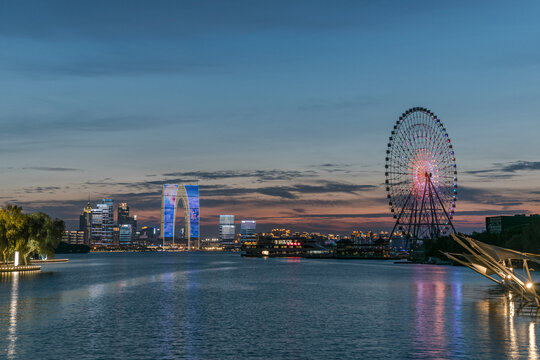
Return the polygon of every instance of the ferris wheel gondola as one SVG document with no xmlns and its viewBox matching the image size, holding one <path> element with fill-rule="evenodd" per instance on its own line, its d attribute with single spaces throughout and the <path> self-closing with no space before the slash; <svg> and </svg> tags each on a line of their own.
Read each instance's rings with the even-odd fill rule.
<svg viewBox="0 0 540 360">
<path fill-rule="evenodd" d="M 385 174 L 386 178 L 385 184 L 390 208 L 396 221 L 392 233 L 399 232 L 414 243 L 419 240 L 436 238 L 455 231 L 452 221 L 455 211 L 457 196 L 457 170 L 454 149 L 446 129 L 440 119 L 433 113 L 426 108 L 416 107 L 408 110 L 397 120 L 391 132 L 386 152 Z"/>
</svg>

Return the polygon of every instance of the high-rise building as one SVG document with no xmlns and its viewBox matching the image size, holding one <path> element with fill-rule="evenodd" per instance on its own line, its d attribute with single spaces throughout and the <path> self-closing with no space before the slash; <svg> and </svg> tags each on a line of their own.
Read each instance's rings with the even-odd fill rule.
<svg viewBox="0 0 540 360">
<path fill-rule="evenodd" d="M 138 241 L 137 222 L 137 215 L 132 215 L 134 216 L 130 217 L 130 223 L 131 227 L 132 235 L 131 239 L 132 243 Z"/>
<path fill-rule="evenodd" d="M 162 201 L 161 226 L 161 233 L 163 241 L 167 242 L 175 243 L 175 226 L 176 212 L 179 200 L 181 199 L 184 208 L 185 228 L 185 236 L 188 242 L 188 249 L 191 248 L 191 238 L 199 239 L 199 184 L 194 184 L 163 184 Z"/>
<path fill-rule="evenodd" d="M 160 237 L 160 231 L 162 230 L 158 227 L 154 227 L 142 226 L 140 234 L 141 234 L 141 238 L 147 239 L 151 241 L 155 241 L 159 239 Z"/>
<path fill-rule="evenodd" d="M 119 243 L 122 247 L 122 245 L 126 246 L 132 244 L 132 225 L 130 224 L 123 224 L 119 226 L 120 230 L 119 231 Z"/>
<path fill-rule="evenodd" d="M 91 228 L 90 232 L 91 238 L 91 244 L 93 245 L 102 244 L 103 224 L 103 209 L 98 207 L 91 209 Z"/>
<path fill-rule="evenodd" d="M 253 241 L 257 239 L 256 232 L 256 221 L 254 220 L 242 220 L 241 223 L 241 242 L 243 243 L 247 241 Z"/>
<path fill-rule="evenodd" d="M 90 203 L 88 203 L 80 216 L 79 227 L 79 231 L 82 231 L 84 234 L 84 244 L 89 245 L 90 245 L 91 241 L 92 219 L 92 208 Z"/>
<path fill-rule="evenodd" d="M 534 221 L 540 219 L 540 215 L 536 214 L 532 214 L 528 216 L 524 214 L 518 214 L 513 216 L 498 216 L 486 217 L 486 231 L 491 234 L 500 234 L 505 230 L 513 228 L 517 228 L 530 225 Z"/>
<path fill-rule="evenodd" d="M 227 247 L 234 246 L 235 242 L 235 234 L 236 234 L 234 222 L 235 216 L 233 215 L 220 215 L 219 228 L 219 240 L 223 247 Z"/>
<path fill-rule="evenodd" d="M 71 244 L 84 244 L 84 232 L 82 231 L 73 230 L 71 231 L 65 230 L 63 234 L 61 242 L 65 242 Z"/>
<path fill-rule="evenodd" d="M 102 245 L 113 245 L 113 237 L 114 215 L 113 211 L 114 209 L 114 203 L 112 199 L 102 199 L 102 203 L 97 205 L 97 207 L 102 209 L 103 213 L 102 220 L 102 224 L 103 228 L 102 233 Z"/>
<path fill-rule="evenodd" d="M 136 241 L 137 223 L 137 215 L 130 217 L 130 211 L 129 207 L 127 203 L 120 203 L 117 210 L 117 223 L 120 229 L 122 225 L 131 225 L 131 234 L 132 234 L 130 243 Z"/>
<path fill-rule="evenodd" d="M 113 215 L 113 199 L 103 199 L 101 204 L 97 204 L 96 208 L 91 208 L 91 245 L 102 245 L 109 246 L 113 245 L 114 230 Z"/>
<path fill-rule="evenodd" d="M 113 226 L 113 244 L 116 248 L 117 247 L 120 245 L 120 228 L 117 226 Z"/>
<path fill-rule="evenodd" d="M 130 224 L 129 209 L 129 207 L 127 203 L 121 203 L 118 205 L 117 214 L 117 223 L 119 226 L 125 224 Z"/>
</svg>

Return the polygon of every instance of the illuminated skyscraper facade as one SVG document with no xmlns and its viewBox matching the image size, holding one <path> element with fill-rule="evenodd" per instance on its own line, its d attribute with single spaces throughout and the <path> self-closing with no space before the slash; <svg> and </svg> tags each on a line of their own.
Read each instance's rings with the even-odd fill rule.
<svg viewBox="0 0 540 360">
<path fill-rule="evenodd" d="M 121 232 L 122 228 L 121 229 L 122 225 L 130 225 L 131 227 L 132 238 L 131 239 L 132 242 L 136 240 L 137 224 L 137 215 L 130 216 L 130 209 L 127 203 L 119 203 L 117 210 L 117 223 Z"/>
<path fill-rule="evenodd" d="M 131 220 L 130 218 L 129 207 L 127 203 L 121 203 L 118 205 L 117 214 L 117 224 L 119 225 L 126 224 L 130 224 Z"/>
<path fill-rule="evenodd" d="M 103 226 L 102 235 L 102 244 L 108 246 L 113 245 L 113 238 L 114 216 L 114 203 L 112 199 L 103 199 L 101 204 L 98 204 L 97 207 L 102 209 L 102 228 Z"/>
<path fill-rule="evenodd" d="M 84 234 L 84 239 L 83 243 L 87 245 L 91 244 L 92 217 L 92 208 L 90 203 L 87 204 L 87 205 L 80 216 L 79 223 L 79 231 L 83 232 Z"/>
<path fill-rule="evenodd" d="M 112 199 L 103 199 L 101 204 L 97 204 L 96 208 L 90 208 L 89 218 L 91 219 L 90 238 L 90 244 L 93 245 L 113 246 L 113 205 L 114 203 Z"/>
<path fill-rule="evenodd" d="M 163 184 L 162 201 L 161 228 L 162 237 L 164 241 L 171 241 L 174 245 L 175 237 L 175 226 L 176 212 L 179 200 L 181 199 L 183 204 L 185 221 L 184 225 L 185 229 L 185 235 L 188 241 L 188 248 L 191 248 L 191 238 L 199 238 L 199 188 L 198 184 Z"/>
<path fill-rule="evenodd" d="M 98 207 L 91 209 L 91 231 L 90 229 L 91 237 L 91 244 L 93 245 L 102 243 L 103 223 L 102 221 L 103 217 L 103 209 Z"/>
<path fill-rule="evenodd" d="M 219 220 L 219 240 L 222 246 L 226 247 L 235 246 L 234 240 L 235 242 L 236 231 L 234 222 L 236 217 L 233 215 L 220 215 Z"/>
<path fill-rule="evenodd" d="M 256 221 L 254 220 L 242 220 L 241 223 L 241 239 L 242 243 L 246 241 L 251 241 L 256 240 Z"/>
<path fill-rule="evenodd" d="M 132 225 L 130 224 L 121 224 L 123 225 L 119 225 L 119 245 L 123 246 L 127 246 L 132 244 Z"/>
</svg>

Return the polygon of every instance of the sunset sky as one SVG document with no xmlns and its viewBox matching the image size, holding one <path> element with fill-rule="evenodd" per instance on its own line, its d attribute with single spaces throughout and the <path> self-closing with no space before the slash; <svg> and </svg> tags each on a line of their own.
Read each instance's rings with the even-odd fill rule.
<svg viewBox="0 0 540 360">
<path fill-rule="evenodd" d="M 391 230 L 392 221 L 383 184 L 385 151 L 392 126 L 405 109 L 416 106 L 428 107 L 444 122 L 454 145 L 459 176 L 459 188 L 455 224 L 458 231 L 482 230 L 486 214 L 540 213 L 540 3 L 497 1 L 243 1 L 17 1 L 0 3 L 0 204 L 18 203 L 27 211 L 42 211 L 65 220 L 71 229 L 89 198 L 93 204 L 104 197 L 128 203 L 141 224 L 159 224 L 161 183 L 200 180 L 202 236 L 216 236 L 218 214 L 229 214 L 257 220 L 260 232 L 276 226 L 300 230 L 346 233 L 356 229 Z"/>
</svg>

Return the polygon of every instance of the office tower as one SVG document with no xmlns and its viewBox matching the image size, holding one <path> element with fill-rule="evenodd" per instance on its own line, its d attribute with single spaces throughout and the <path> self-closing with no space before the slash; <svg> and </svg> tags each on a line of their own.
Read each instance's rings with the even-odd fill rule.
<svg viewBox="0 0 540 360">
<path fill-rule="evenodd" d="M 130 223 L 129 223 L 131 226 L 132 235 L 131 239 L 132 243 L 138 241 L 137 222 L 137 215 L 132 215 L 134 216 L 130 217 Z"/>
<path fill-rule="evenodd" d="M 93 245 L 102 244 L 103 224 L 103 209 L 99 207 L 91 209 L 91 228 L 90 232 L 91 238 L 91 244 Z"/>
<path fill-rule="evenodd" d="M 235 242 L 235 234 L 234 215 L 220 215 L 219 226 L 219 240 L 222 245 L 226 247 L 234 246 Z"/>
<path fill-rule="evenodd" d="M 486 226 L 486 231 L 491 234 L 498 234 L 502 233 L 505 229 L 520 227 L 528 226 L 536 220 L 540 219 L 540 215 L 536 214 L 532 214 L 527 217 L 524 213 L 512 216 L 499 216 L 487 217 L 485 218 Z"/>
<path fill-rule="evenodd" d="M 84 244 L 84 232 L 82 231 L 73 230 L 71 231 L 65 230 L 62 236 L 62 240 L 61 241 L 66 243 L 73 244 Z"/>
<path fill-rule="evenodd" d="M 102 234 L 102 244 L 107 245 L 113 245 L 113 236 L 114 216 L 113 209 L 114 211 L 113 205 L 114 203 L 112 199 L 102 199 L 102 203 L 97 205 L 103 211 L 102 222 L 103 229 Z"/>
<path fill-rule="evenodd" d="M 242 220 L 241 223 L 241 242 L 243 243 L 247 241 L 252 241 L 257 240 L 256 231 L 256 221 L 254 220 Z"/>
<path fill-rule="evenodd" d="M 120 227 L 116 226 L 113 226 L 113 240 L 112 244 L 116 247 L 118 247 L 120 244 Z"/>
<path fill-rule="evenodd" d="M 132 225 L 130 224 L 123 224 L 119 226 L 119 245 L 127 246 L 132 244 Z"/>
<path fill-rule="evenodd" d="M 117 223 L 119 226 L 125 224 L 130 224 L 129 209 L 129 207 L 127 203 L 120 203 L 117 210 Z"/>
<path fill-rule="evenodd" d="M 92 208 L 90 203 L 88 203 L 80 216 L 79 227 L 79 231 L 82 231 L 84 234 L 84 244 L 89 245 L 90 245 L 91 241 L 92 218 Z"/>
<path fill-rule="evenodd" d="M 169 241 L 174 245 L 175 235 L 175 224 L 176 212 L 179 200 L 181 199 L 184 208 L 185 228 L 185 232 L 188 243 L 188 249 L 190 249 L 192 238 L 199 239 L 199 188 L 198 184 L 163 184 L 161 215 L 161 232 L 163 241 Z"/>
<path fill-rule="evenodd" d="M 70 231 L 70 243 L 73 244 L 84 244 L 85 238 L 85 233 L 81 231 Z"/>
<path fill-rule="evenodd" d="M 130 217 L 130 209 L 127 203 L 120 203 L 117 210 L 117 223 L 120 229 L 122 225 L 131 225 L 131 243 L 136 241 L 137 223 L 137 215 Z"/>
</svg>

